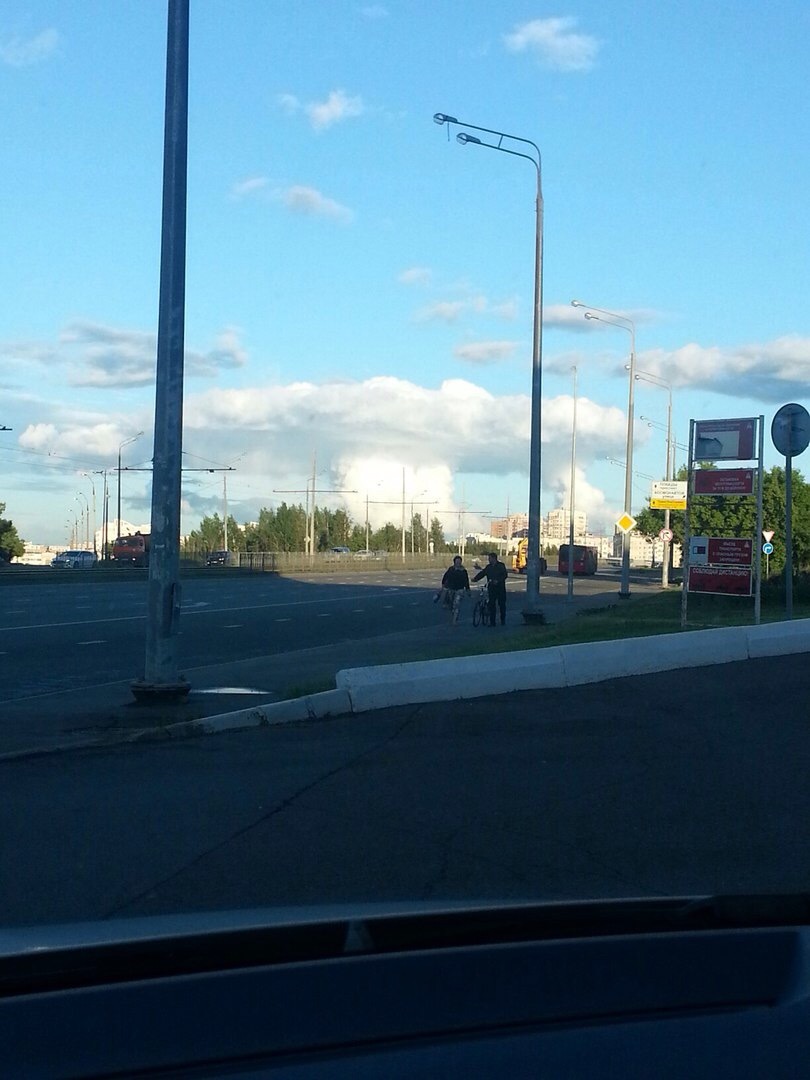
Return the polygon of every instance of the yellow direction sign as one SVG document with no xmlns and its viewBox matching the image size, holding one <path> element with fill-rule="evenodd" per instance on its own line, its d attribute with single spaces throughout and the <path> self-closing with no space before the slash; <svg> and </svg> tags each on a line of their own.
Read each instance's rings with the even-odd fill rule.
<svg viewBox="0 0 810 1080">
<path fill-rule="evenodd" d="M 687 486 L 686 481 L 659 481 L 653 482 L 651 492 L 650 507 L 654 509 L 686 510 Z"/>
<path fill-rule="evenodd" d="M 637 524 L 636 519 L 626 512 L 616 521 L 616 526 L 624 533 L 629 533 Z"/>
</svg>

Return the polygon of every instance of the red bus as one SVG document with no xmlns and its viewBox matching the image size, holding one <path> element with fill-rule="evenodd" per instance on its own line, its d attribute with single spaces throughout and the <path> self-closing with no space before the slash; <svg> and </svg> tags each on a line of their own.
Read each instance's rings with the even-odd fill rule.
<svg viewBox="0 0 810 1080">
<path fill-rule="evenodd" d="M 598 567 L 598 548 L 581 545 L 573 545 L 573 574 L 578 575 L 594 575 Z M 560 574 L 568 575 L 569 569 L 569 544 L 561 544 L 559 549 L 558 566 Z"/>
</svg>

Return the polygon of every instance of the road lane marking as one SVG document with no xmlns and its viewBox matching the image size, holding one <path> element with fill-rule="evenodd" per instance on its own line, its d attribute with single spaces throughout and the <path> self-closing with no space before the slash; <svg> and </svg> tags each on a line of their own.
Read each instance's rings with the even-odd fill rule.
<svg viewBox="0 0 810 1080">
<path fill-rule="evenodd" d="M 316 617 L 331 617 L 332 613 L 318 613 L 317 612 Z"/>
<path fill-rule="evenodd" d="M 265 604 L 259 604 L 240 607 L 228 607 L 219 609 L 207 608 L 203 610 L 182 610 L 186 618 L 198 615 L 211 615 L 232 612 L 242 612 L 280 608 L 332 604 L 342 604 L 348 601 L 362 599 L 366 600 L 388 595 L 392 592 L 400 593 L 413 590 L 402 590 L 395 587 L 370 594 L 366 593 L 308 600 L 281 601 Z M 0 627 L 0 631 L 7 630 L 18 632 L 26 630 L 38 630 L 141 620 L 146 619 L 146 615 L 131 615 L 129 616 L 76 620 L 62 622 L 30 624 L 22 626 L 9 625 Z M 417 591 L 423 591 L 424 587 Z"/>
<path fill-rule="evenodd" d="M 79 646 L 96 645 L 105 643 L 105 640 L 101 639 L 94 639 L 96 640 L 82 641 L 75 643 Z"/>
<path fill-rule="evenodd" d="M 278 618 L 274 620 L 276 623 L 280 623 L 292 621 L 292 619 L 288 617 L 284 618 Z"/>
<path fill-rule="evenodd" d="M 231 629 L 240 628 L 245 624 L 226 624 L 221 628 L 226 629 Z"/>
</svg>

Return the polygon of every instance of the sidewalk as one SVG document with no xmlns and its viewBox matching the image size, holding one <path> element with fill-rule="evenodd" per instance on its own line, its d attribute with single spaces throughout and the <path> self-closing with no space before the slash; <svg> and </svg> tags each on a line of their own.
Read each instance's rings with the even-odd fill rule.
<svg viewBox="0 0 810 1080">
<path fill-rule="evenodd" d="M 4 703 L 0 715 L 0 755 L 35 752 L 82 746 L 94 741 L 120 741 L 141 730 L 210 717 L 333 689 L 338 670 L 418 661 L 442 654 L 448 646 L 503 639 L 514 640 L 516 649 L 526 630 L 519 613 L 519 595 L 510 595 L 509 623 L 504 627 L 472 627 L 468 605 L 458 626 L 453 625 L 437 610 L 435 626 L 356 640 L 183 671 L 193 687 L 187 702 L 169 706 L 137 705 L 132 698 L 129 680 L 50 694 Z M 575 616 L 581 610 L 605 607 L 619 602 L 611 586 L 611 591 L 577 598 L 570 604 L 564 596 L 544 596 L 542 605 L 546 620 L 552 624 Z"/>
</svg>

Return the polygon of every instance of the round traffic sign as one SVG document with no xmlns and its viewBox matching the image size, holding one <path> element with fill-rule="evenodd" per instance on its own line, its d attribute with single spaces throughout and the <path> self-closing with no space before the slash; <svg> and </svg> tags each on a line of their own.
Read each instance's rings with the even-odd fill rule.
<svg viewBox="0 0 810 1080">
<path fill-rule="evenodd" d="M 767 555 L 771 555 L 774 550 L 774 546 L 771 542 L 767 542 L 762 545 L 762 550 L 763 554 Z"/>
<path fill-rule="evenodd" d="M 773 417 L 771 432 L 773 444 L 782 455 L 792 457 L 801 454 L 810 444 L 810 414 L 803 406 L 793 403 L 782 406 Z"/>
<path fill-rule="evenodd" d="M 671 529 L 662 528 L 659 532 L 659 539 L 666 543 L 671 542 L 674 535 Z"/>
</svg>

